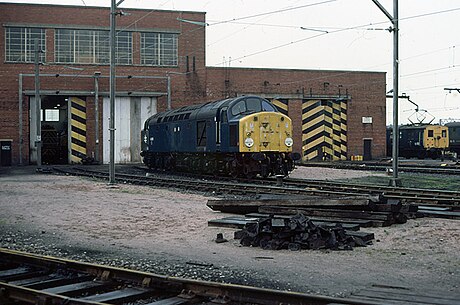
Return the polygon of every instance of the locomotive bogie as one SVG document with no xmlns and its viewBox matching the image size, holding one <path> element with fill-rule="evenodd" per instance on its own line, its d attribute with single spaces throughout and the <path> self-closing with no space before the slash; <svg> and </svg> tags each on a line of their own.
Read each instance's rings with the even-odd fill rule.
<svg viewBox="0 0 460 305">
<path fill-rule="evenodd" d="M 231 153 L 227 154 L 217 153 L 144 153 L 143 156 L 144 163 L 151 169 L 167 171 L 174 171 L 209 174 L 237 177 L 253 178 L 258 175 L 265 177 L 280 174 L 286 176 L 294 169 L 294 162 L 291 154 L 277 153 L 262 154 L 263 159 L 258 153 Z"/>
</svg>

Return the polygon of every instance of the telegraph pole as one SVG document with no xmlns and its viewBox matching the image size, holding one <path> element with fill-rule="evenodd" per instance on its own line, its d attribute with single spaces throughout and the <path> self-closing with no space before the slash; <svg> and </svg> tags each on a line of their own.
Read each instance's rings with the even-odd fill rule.
<svg viewBox="0 0 460 305">
<path fill-rule="evenodd" d="M 401 186 L 401 181 L 398 175 L 398 165 L 399 143 L 398 108 L 398 99 L 399 77 L 399 27 L 398 4 L 398 0 L 393 0 L 393 16 L 376 0 L 372 0 L 378 7 L 387 17 L 393 24 L 393 28 L 389 30 L 393 32 L 393 127 L 392 164 L 393 176 L 389 182 L 390 186 Z"/>
<path fill-rule="evenodd" d="M 115 184 L 115 66 L 116 62 L 115 58 L 116 50 L 116 17 L 118 13 L 116 11 L 117 6 L 121 4 L 125 0 L 119 0 L 117 3 L 116 0 L 111 0 L 110 21 L 110 116 L 109 120 L 110 146 L 110 153 L 109 176 L 109 184 Z"/>
<path fill-rule="evenodd" d="M 40 88 L 39 69 L 39 58 L 40 52 L 38 39 L 36 38 L 34 41 L 34 51 L 35 55 L 34 59 L 35 71 L 35 88 L 36 124 L 36 139 L 35 144 L 36 142 L 37 156 L 37 167 L 40 167 L 42 165 L 41 158 L 41 105 Z"/>
</svg>

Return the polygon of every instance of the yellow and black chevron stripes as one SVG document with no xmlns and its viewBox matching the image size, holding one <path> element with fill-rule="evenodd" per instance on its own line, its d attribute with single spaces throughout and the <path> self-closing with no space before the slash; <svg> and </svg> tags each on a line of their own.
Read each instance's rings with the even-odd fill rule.
<svg viewBox="0 0 460 305">
<path fill-rule="evenodd" d="M 273 99 L 272 102 L 274 106 L 278 109 L 278 111 L 285 115 L 288 115 L 288 99 Z"/>
<path fill-rule="evenodd" d="M 346 160 L 347 154 L 347 106 L 346 101 L 326 100 L 304 100 L 302 104 L 302 147 L 304 160 L 322 160 L 326 159 L 335 160 Z"/>
<path fill-rule="evenodd" d="M 76 97 L 72 97 L 68 100 L 70 101 L 71 125 L 71 155 L 70 159 L 71 163 L 80 163 L 83 158 L 87 156 L 86 143 L 86 101 L 83 100 Z"/>
</svg>

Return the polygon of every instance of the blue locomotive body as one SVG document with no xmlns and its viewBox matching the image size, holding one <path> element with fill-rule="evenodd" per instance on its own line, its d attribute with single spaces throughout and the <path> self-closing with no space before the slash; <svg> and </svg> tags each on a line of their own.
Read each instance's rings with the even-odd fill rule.
<svg viewBox="0 0 460 305">
<path fill-rule="evenodd" d="M 301 156 L 292 152 L 292 126 L 290 118 L 282 114 L 268 101 L 256 96 L 244 96 L 196 105 L 187 106 L 177 109 L 159 113 L 146 120 L 142 134 L 142 148 L 141 155 L 145 164 L 151 168 L 210 173 L 238 176 L 242 175 L 251 176 L 258 174 L 265 176 L 276 174 L 286 174 L 294 168 L 294 159 Z"/>
</svg>

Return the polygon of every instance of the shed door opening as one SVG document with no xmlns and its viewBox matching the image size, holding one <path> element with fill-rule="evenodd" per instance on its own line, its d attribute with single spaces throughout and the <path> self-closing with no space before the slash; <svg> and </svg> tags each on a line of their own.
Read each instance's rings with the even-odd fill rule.
<svg viewBox="0 0 460 305">
<path fill-rule="evenodd" d="M 54 165 L 59 164 L 67 164 L 69 152 L 68 147 L 68 99 L 63 96 L 42 96 L 41 101 L 41 143 L 42 141 L 41 156 L 42 164 Z M 30 120 L 30 163 L 37 163 L 36 137 L 37 133 L 36 129 L 35 102 L 35 97 L 30 97 L 30 112 L 29 116 Z"/>
<path fill-rule="evenodd" d="M 366 161 L 372 160 L 372 139 L 364 139 L 363 156 L 363 160 Z"/>
</svg>

